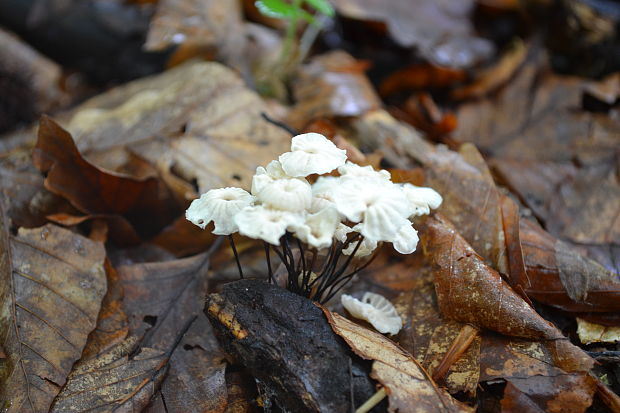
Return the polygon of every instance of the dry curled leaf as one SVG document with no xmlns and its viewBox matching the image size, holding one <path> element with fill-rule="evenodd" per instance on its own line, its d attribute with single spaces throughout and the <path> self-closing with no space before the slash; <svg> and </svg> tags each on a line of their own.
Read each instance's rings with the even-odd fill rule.
<svg viewBox="0 0 620 413">
<path fill-rule="evenodd" d="M 371 375 L 385 386 L 389 399 L 389 412 L 396 412 L 414 411 L 419 412 L 473 412 L 474 409 L 463 404 L 454 399 L 444 390 L 438 387 L 426 372 L 413 357 L 393 342 L 378 333 L 371 331 L 352 322 L 336 313 L 332 313 L 324 309 L 325 314 L 334 331 L 343 338 L 356 354 L 366 359 L 374 360 Z"/>
<path fill-rule="evenodd" d="M 147 235 L 152 235 L 173 217 L 178 210 L 168 191 L 156 178 L 138 179 L 101 170 L 84 159 L 78 150 L 70 134 L 47 116 L 42 116 L 40 123 L 38 140 L 33 152 L 33 162 L 38 169 L 47 174 L 45 181 L 45 188 L 67 199 L 78 209 L 86 213 L 116 214 L 122 215 L 134 223 L 139 231 Z"/>
<path fill-rule="evenodd" d="M 106 280 L 103 264 L 105 253 L 103 245 L 51 224 L 35 229 L 20 229 L 16 235 L 12 235 L 6 226 L 8 221 L 0 204 L 0 302 L 0 334 L 2 346 L 9 362 L 9 367 L 0 384 L 0 404 L 9 412 L 39 412 L 48 410 L 54 398 L 63 386 L 74 363 L 80 358 L 89 333 L 94 329 L 102 299 L 106 290 Z"/>
</svg>

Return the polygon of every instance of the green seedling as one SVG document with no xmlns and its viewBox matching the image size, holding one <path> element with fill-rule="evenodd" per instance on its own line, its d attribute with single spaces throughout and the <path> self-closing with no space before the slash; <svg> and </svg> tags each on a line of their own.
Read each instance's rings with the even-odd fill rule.
<svg viewBox="0 0 620 413">
<path fill-rule="evenodd" d="M 322 26 L 327 17 L 333 17 L 335 13 L 334 9 L 327 0 L 292 0 L 288 2 L 284 0 L 257 0 L 255 4 L 260 13 L 268 17 L 279 19 L 286 21 L 286 32 L 283 45 L 277 65 L 263 81 L 263 85 L 259 87 L 265 93 L 274 95 L 282 99 L 285 94 L 283 84 L 299 64 L 303 61 Z M 307 22 L 307 27 L 298 42 L 297 35 L 300 22 Z M 304 6 L 313 11 L 309 13 Z"/>
</svg>

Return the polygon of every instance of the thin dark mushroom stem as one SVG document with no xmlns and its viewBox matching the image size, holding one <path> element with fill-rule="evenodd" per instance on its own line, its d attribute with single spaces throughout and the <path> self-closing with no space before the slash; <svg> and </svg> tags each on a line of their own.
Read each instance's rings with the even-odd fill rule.
<svg viewBox="0 0 620 413">
<path fill-rule="evenodd" d="M 235 258 L 237 265 L 240 277 L 242 279 L 244 278 L 243 273 L 238 254 L 233 238 L 232 234 L 228 235 L 229 242 Z"/>
<path fill-rule="evenodd" d="M 273 283 L 273 273 L 271 264 L 270 253 L 270 248 L 268 243 L 264 241 L 263 241 L 265 253 L 268 269 L 268 280 L 270 284 Z"/>
</svg>

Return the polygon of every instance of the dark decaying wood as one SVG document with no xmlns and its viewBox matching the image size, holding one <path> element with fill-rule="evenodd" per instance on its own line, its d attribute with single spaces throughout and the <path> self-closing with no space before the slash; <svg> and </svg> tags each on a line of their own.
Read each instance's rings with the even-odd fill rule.
<svg viewBox="0 0 620 413">
<path fill-rule="evenodd" d="M 334 334 L 321 310 L 312 301 L 283 289 L 261 281 L 247 279 L 227 284 L 221 293 L 208 295 L 205 311 L 211 322 L 222 347 L 236 362 L 245 366 L 255 377 L 280 408 L 292 412 L 352 412 L 351 398 L 357 407 L 375 393 L 375 386 L 368 376 L 369 364 L 353 354 L 345 343 Z"/>
</svg>

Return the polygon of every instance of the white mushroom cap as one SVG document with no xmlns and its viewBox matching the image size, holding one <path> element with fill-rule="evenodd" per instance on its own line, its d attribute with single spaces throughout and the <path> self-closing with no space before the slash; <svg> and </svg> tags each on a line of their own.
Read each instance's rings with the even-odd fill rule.
<svg viewBox="0 0 620 413">
<path fill-rule="evenodd" d="M 364 237 L 377 241 L 391 241 L 408 218 L 410 210 L 408 200 L 399 187 L 387 181 L 382 181 L 365 177 L 343 180 L 339 190 L 334 193 L 334 200 L 338 211 L 352 221 L 357 222 L 363 221 L 360 231 Z"/>
<path fill-rule="evenodd" d="M 210 221 L 214 221 L 215 227 L 213 233 L 217 235 L 229 235 L 239 230 L 233 218 L 242 209 L 253 204 L 255 198 L 246 191 L 240 188 L 232 187 L 225 187 L 211 190 L 202 195 L 199 199 L 194 200 L 186 211 L 186 219 L 203 229 L 207 226 Z"/>
<path fill-rule="evenodd" d="M 373 167 L 369 165 L 365 166 L 361 166 L 354 163 L 348 160 L 345 165 L 339 167 L 338 171 L 340 175 L 346 178 L 353 177 L 362 177 L 374 178 L 383 180 L 390 181 L 391 175 L 388 171 L 384 170 L 376 171 Z"/>
<path fill-rule="evenodd" d="M 417 216 L 429 214 L 431 208 L 434 209 L 438 208 L 442 204 L 442 199 L 441 195 L 431 188 L 425 187 L 420 187 L 407 183 L 400 185 L 410 204 L 412 211 L 411 216 Z"/>
<path fill-rule="evenodd" d="M 274 209 L 285 210 L 295 212 L 300 212 L 310 208 L 312 199 L 312 190 L 310 184 L 305 179 L 287 178 L 277 179 L 267 183 L 260 191 L 257 196 L 258 200 L 264 204 Z"/>
<path fill-rule="evenodd" d="M 307 133 L 296 136 L 292 138 L 291 151 L 280 155 L 279 160 L 285 173 L 292 177 L 303 177 L 313 174 L 322 174 L 330 172 L 335 169 L 344 164 L 346 160 L 346 151 L 338 148 L 334 144 L 321 134 L 315 133 Z"/>
<path fill-rule="evenodd" d="M 274 178 L 269 175 L 264 167 L 260 166 L 256 168 L 256 172 L 252 179 L 251 190 L 252 195 L 257 196 L 260 191 L 269 183 L 274 181 Z"/>
<path fill-rule="evenodd" d="M 399 230 L 396 236 L 392 242 L 395 250 L 402 254 L 409 254 L 413 253 L 416 249 L 419 238 L 417 232 L 408 220 Z"/>
<path fill-rule="evenodd" d="M 320 176 L 312 186 L 312 193 L 313 197 L 310 212 L 315 213 L 325 208 L 334 207 L 333 195 L 335 190 L 336 192 L 340 182 L 339 178 L 331 176 Z"/>
<path fill-rule="evenodd" d="M 324 209 L 317 213 L 308 216 L 304 224 L 293 228 L 293 231 L 296 237 L 307 244 L 320 249 L 330 247 L 337 226 L 339 223 L 339 215 L 335 208 L 330 207 Z"/>
<path fill-rule="evenodd" d="M 304 214 L 272 209 L 259 205 L 245 208 L 235 215 L 234 220 L 238 227 L 239 233 L 254 239 L 261 239 L 273 245 L 280 245 L 280 238 L 285 234 L 286 230 L 304 224 Z"/>
<path fill-rule="evenodd" d="M 375 329 L 381 333 L 397 334 L 400 330 L 402 326 L 402 321 L 395 308 L 390 301 L 378 294 L 366 292 L 363 296 L 361 301 L 349 295 L 343 294 L 341 297 L 341 302 L 343 306 L 353 317 L 368 321 Z"/>
</svg>

